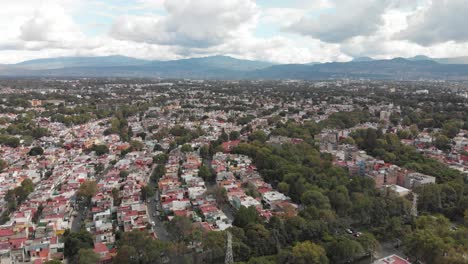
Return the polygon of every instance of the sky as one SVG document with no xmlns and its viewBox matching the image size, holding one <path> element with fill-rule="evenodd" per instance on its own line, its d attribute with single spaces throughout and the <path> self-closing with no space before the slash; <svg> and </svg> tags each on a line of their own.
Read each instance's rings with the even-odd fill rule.
<svg viewBox="0 0 468 264">
<path fill-rule="evenodd" d="M 468 0 L 0 0 L 0 63 L 15 63 L 32 59 L 66 56 L 96 56 L 119 55 L 151 60 L 168 60 L 216 55 L 226 55 L 241 59 L 260 60 L 278 63 L 301 63 L 339 61 L 348 61 L 354 58 L 367 56 L 378 59 L 424 55 L 438 58 L 468 56 L 468 28 L 464 19 L 468 11 Z"/>
</svg>

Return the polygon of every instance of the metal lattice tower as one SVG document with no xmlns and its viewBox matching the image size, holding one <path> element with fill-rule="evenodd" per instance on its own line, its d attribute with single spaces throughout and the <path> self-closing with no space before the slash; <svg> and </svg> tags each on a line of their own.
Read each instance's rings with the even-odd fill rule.
<svg viewBox="0 0 468 264">
<path fill-rule="evenodd" d="M 417 217 L 418 215 L 417 207 L 417 203 L 418 195 L 415 193 L 413 193 L 413 199 L 411 211 L 411 215 L 414 217 Z"/>
<path fill-rule="evenodd" d="M 233 264 L 234 262 L 233 258 L 232 243 L 232 235 L 228 230 L 227 235 L 227 244 L 226 249 L 225 264 Z"/>
</svg>

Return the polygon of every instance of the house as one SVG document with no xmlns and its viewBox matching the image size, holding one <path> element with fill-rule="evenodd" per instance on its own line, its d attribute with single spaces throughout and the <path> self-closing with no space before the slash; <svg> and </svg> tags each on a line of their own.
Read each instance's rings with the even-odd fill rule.
<svg viewBox="0 0 468 264">
<path fill-rule="evenodd" d="M 277 191 L 271 191 L 263 194 L 262 199 L 263 197 L 262 202 L 269 208 L 271 208 L 277 202 L 290 200 L 290 198 L 281 193 Z"/>
<path fill-rule="evenodd" d="M 103 264 L 112 263 L 112 260 L 109 249 L 108 248 L 105 244 L 101 243 L 95 243 L 94 248 L 94 252 L 99 255 L 100 261 L 99 259 L 99 264 Z"/>
</svg>

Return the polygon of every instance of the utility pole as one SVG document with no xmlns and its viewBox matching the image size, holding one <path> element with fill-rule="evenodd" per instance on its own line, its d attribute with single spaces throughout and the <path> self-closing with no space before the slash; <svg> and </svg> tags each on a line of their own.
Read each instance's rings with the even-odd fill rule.
<svg viewBox="0 0 468 264">
<path fill-rule="evenodd" d="M 232 235 L 228 230 L 227 235 L 227 244 L 226 251 L 225 264 L 233 264 L 234 262 L 233 258 L 232 245 Z"/>
</svg>

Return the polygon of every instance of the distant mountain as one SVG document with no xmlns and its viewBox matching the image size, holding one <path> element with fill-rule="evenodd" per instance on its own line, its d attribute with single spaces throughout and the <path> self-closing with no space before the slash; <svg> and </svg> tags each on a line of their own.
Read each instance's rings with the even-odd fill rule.
<svg viewBox="0 0 468 264">
<path fill-rule="evenodd" d="M 348 78 L 385 79 L 402 80 L 439 79 L 447 79 L 468 80 L 468 65 L 446 64 L 441 64 L 434 61 L 423 60 L 419 61 L 413 61 L 402 58 L 396 58 L 389 60 L 381 60 L 350 62 L 341 63 L 337 62 L 314 65 L 283 65 L 275 66 L 255 72 L 250 75 L 252 78 L 277 79 L 325 79 Z"/>
<path fill-rule="evenodd" d="M 464 56 L 464 57 L 444 58 L 435 59 L 435 61 L 436 61 L 443 64 L 468 64 L 468 56 Z"/>
<path fill-rule="evenodd" d="M 435 61 L 434 59 L 424 55 L 418 55 L 413 57 L 407 58 L 407 60 L 414 61 Z"/>
<path fill-rule="evenodd" d="M 351 61 L 354 62 L 367 62 L 375 60 L 370 57 L 358 57 L 356 58 L 355 58 Z"/>
<path fill-rule="evenodd" d="M 468 56 L 462 57 L 442 58 L 433 58 L 423 55 L 419 55 L 414 57 L 408 58 L 408 60 L 416 61 L 427 60 L 434 61 L 443 64 L 468 64 Z"/>
<path fill-rule="evenodd" d="M 0 76 L 25 77 L 135 77 L 168 78 L 215 79 L 293 79 L 316 80 L 344 78 L 353 78 L 407 80 L 434 79 L 468 80 L 468 64 L 444 64 L 428 57 L 420 56 L 406 59 L 402 58 L 397 58 L 389 60 L 374 60 L 370 58 L 358 58 L 350 62 L 339 62 L 312 64 L 290 64 L 276 65 L 267 62 L 243 60 L 225 56 L 217 56 L 167 61 L 148 61 L 119 56 L 110 56 L 106 57 L 80 57 L 58 58 L 29 61 L 13 65 L 0 65 Z"/>
<path fill-rule="evenodd" d="M 122 56 L 117 55 L 113 56 L 93 57 L 65 57 L 51 58 L 30 60 L 13 65 L 18 68 L 34 70 L 45 70 L 66 68 L 75 67 L 100 67 L 123 66 L 129 66 L 142 65 L 148 63 L 149 61 Z"/>
</svg>

